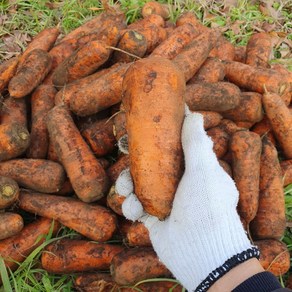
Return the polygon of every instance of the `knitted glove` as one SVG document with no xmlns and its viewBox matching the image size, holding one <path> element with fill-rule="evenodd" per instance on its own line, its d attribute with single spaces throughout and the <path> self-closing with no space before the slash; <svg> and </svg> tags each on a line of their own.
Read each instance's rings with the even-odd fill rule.
<svg viewBox="0 0 292 292">
<path fill-rule="evenodd" d="M 253 257 L 259 257 L 259 252 L 250 242 L 244 230 L 236 210 L 239 195 L 234 182 L 219 164 L 213 150 L 213 142 L 207 135 L 203 127 L 203 118 L 201 114 L 192 113 L 187 109 L 182 131 L 182 143 L 185 161 L 185 171 L 176 192 L 171 213 L 166 220 L 160 221 L 155 217 L 145 213 L 141 204 L 135 194 L 132 180 L 129 170 L 123 171 L 117 180 L 116 187 L 117 193 L 127 197 L 122 206 L 123 213 L 127 219 L 142 221 L 148 229 L 153 247 L 159 258 L 188 291 L 206 291 L 212 284 L 235 266 Z"/>
</svg>

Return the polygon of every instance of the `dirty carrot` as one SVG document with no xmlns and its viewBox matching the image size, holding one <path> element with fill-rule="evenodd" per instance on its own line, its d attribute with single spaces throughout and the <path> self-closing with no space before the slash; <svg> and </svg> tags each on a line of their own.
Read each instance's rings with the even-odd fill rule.
<svg viewBox="0 0 292 292">
<path fill-rule="evenodd" d="M 118 157 L 117 161 L 111 166 L 107 169 L 107 173 L 109 177 L 111 182 L 114 183 L 117 179 L 122 170 L 129 168 L 130 164 L 130 160 L 129 155 L 124 155 L 119 157 Z"/>
<path fill-rule="evenodd" d="M 143 17 L 144 18 L 148 16 L 154 14 L 159 15 L 164 19 L 166 19 L 170 17 L 169 5 L 165 4 L 162 4 L 155 1 L 152 1 L 145 3 L 143 7 L 141 12 Z"/>
<path fill-rule="evenodd" d="M 286 186 L 292 183 L 292 160 L 283 160 L 285 161 L 281 161 L 280 165 L 282 170 L 283 180 L 283 185 Z"/>
<path fill-rule="evenodd" d="M 222 116 L 218 113 L 214 111 L 196 111 L 194 112 L 199 113 L 203 115 L 204 123 L 204 128 L 205 130 L 208 129 L 215 127 L 219 125 L 222 119 Z"/>
<path fill-rule="evenodd" d="M 221 60 L 227 60 L 232 61 L 234 58 L 235 54 L 235 50 L 234 46 L 225 38 L 226 37 L 220 36 L 217 41 L 214 47 L 210 52 L 209 57 L 215 57 Z"/>
<path fill-rule="evenodd" d="M 122 216 L 123 214 L 122 209 L 122 205 L 124 201 L 127 198 L 124 196 L 122 196 L 117 193 L 115 189 L 115 185 L 113 185 L 110 190 L 107 196 L 107 203 L 108 207 L 112 209 L 115 213 Z"/>
<path fill-rule="evenodd" d="M 143 223 L 139 222 L 134 222 L 130 227 L 127 232 L 126 236 L 127 240 L 127 243 L 131 246 L 152 246 L 150 239 L 148 230 Z"/>
<path fill-rule="evenodd" d="M 0 241 L 4 239 L 8 238 L 17 234 L 23 229 L 23 225 L 24 225 L 22 217 L 18 214 L 6 212 L 2 212 L 4 213 L 0 213 Z"/>
<path fill-rule="evenodd" d="M 219 127 L 214 127 L 207 130 L 207 135 L 212 138 L 213 144 L 213 150 L 216 155 L 218 159 L 222 158 L 226 153 L 228 149 L 228 145 L 230 137 L 224 130 Z"/>
<path fill-rule="evenodd" d="M 10 206 L 14 203 L 15 203 L 19 196 L 19 187 L 16 181 L 8 177 L 2 176 L 0 176 L 0 209 L 4 209 Z"/>
<path fill-rule="evenodd" d="M 0 93 L 6 88 L 9 82 L 15 74 L 19 60 L 19 58 L 17 57 L 15 57 L 3 62 L 0 66 Z"/>
</svg>

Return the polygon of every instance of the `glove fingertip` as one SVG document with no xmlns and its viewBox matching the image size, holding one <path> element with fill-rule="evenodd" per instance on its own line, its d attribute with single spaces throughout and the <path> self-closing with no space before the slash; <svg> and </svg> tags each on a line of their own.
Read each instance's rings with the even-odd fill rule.
<svg viewBox="0 0 292 292">
<path fill-rule="evenodd" d="M 145 214 L 141 202 L 140 202 L 135 194 L 130 194 L 123 203 L 122 206 L 122 210 L 123 214 L 127 219 L 132 221 L 136 221 L 140 218 Z"/>
<path fill-rule="evenodd" d="M 115 185 L 115 189 L 118 194 L 122 196 L 126 196 L 126 197 L 132 193 L 134 189 L 134 187 L 129 167 L 121 172 L 117 180 Z"/>
</svg>

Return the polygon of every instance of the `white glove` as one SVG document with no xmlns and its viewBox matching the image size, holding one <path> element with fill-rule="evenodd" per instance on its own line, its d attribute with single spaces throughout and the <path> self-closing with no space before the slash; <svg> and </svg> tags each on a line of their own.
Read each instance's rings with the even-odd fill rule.
<svg viewBox="0 0 292 292">
<path fill-rule="evenodd" d="M 182 131 L 182 143 L 185 161 L 185 172 L 178 186 L 170 215 L 166 220 L 160 221 L 155 217 L 145 213 L 141 204 L 134 193 L 133 184 L 129 170 L 123 171 L 117 181 L 116 186 L 117 193 L 127 197 L 122 206 L 123 213 L 127 219 L 143 222 L 148 229 L 152 245 L 159 258 L 188 291 L 207 291 L 212 284 L 235 266 L 253 257 L 259 257 L 259 252 L 250 242 L 244 230 L 236 210 L 239 195 L 234 182 L 219 164 L 213 150 L 213 142 L 207 135 L 203 127 L 203 118 L 201 114 L 192 113 L 187 109 Z"/>
</svg>

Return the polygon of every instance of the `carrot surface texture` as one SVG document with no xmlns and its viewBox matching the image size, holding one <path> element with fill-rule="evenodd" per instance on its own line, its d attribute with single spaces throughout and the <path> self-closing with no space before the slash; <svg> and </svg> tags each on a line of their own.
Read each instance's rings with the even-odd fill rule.
<svg viewBox="0 0 292 292">
<path fill-rule="evenodd" d="M 126 121 L 129 138 L 130 168 L 134 183 L 135 191 L 143 206 L 148 213 L 163 219 L 169 214 L 176 189 L 182 173 L 182 164 L 181 129 L 184 116 L 184 102 L 185 82 L 182 74 L 171 61 L 158 57 L 152 57 L 152 58 L 140 60 L 136 62 L 130 67 L 126 73 L 123 84 L 123 103 L 126 114 Z"/>
</svg>

